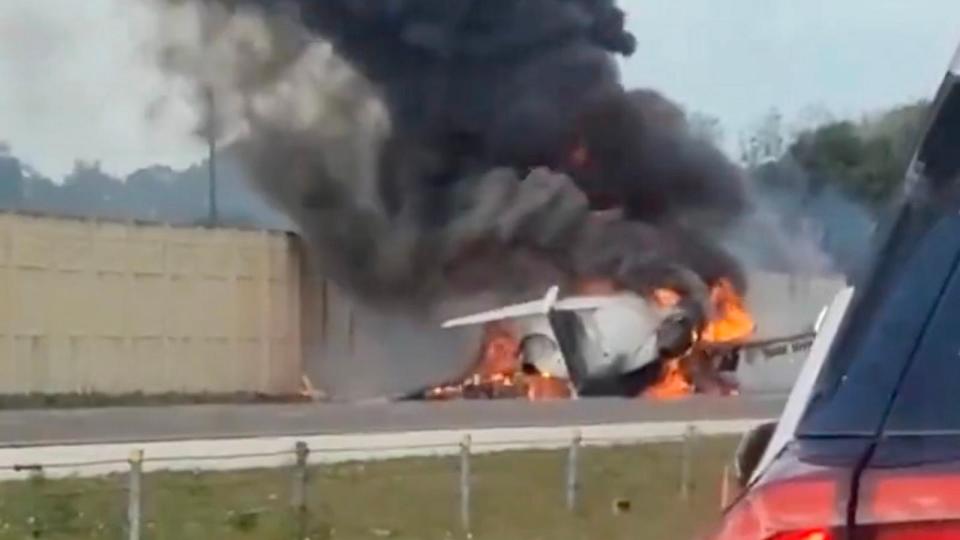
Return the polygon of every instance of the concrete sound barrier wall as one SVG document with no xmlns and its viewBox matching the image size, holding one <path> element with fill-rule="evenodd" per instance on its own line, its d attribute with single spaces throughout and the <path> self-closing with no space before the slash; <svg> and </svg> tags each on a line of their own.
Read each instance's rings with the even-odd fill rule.
<svg viewBox="0 0 960 540">
<path fill-rule="evenodd" d="M 0 394 L 57 393 L 217 393 L 254 392 L 284 394 L 296 392 L 300 384 L 301 366 L 299 258 L 294 237 L 285 233 L 180 227 L 0 214 Z"/>
</svg>

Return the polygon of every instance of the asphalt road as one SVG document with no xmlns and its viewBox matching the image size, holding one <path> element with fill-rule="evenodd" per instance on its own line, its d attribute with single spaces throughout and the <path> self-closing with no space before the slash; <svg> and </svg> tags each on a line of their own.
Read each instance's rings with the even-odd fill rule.
<svg viewBox="0 0 960 540">
<path fill-rule="evenodd" d="M 229 405 L 215 405 L 54 410 L 18 410 L 0 411 L 0 447 L 106 443 L 316 435 L 370 434 L 435 430 L 579 426 L 596 426 L 611 424 L 765 419 L 778 416 L 786 399 L 782 396 L 698 397 L 672 402 L 657 402 L 617 399 L 587 399 L 576 401 L 533 402 L 519 401 L 394 402 L 351 404 Z"/>
</svg>

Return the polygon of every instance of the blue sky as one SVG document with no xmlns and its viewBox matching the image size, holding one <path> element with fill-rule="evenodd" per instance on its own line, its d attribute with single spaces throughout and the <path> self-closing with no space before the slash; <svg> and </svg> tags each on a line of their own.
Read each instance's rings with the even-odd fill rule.
<svg viewBox="0 0 960 540">
<path fill-rule="evenodd" d="M 933 94 L 960 39 L 960 0 L 620 0 L 639 41 L 637 54 L 621 63 L 626 84 L 657 88 L 687 107 L 718 117 L 724 125 L 728 148 L 734 149 L 738 133 L 749 129 L 774 107 L 784 113 L 788 124 L 800 125 L 830 112 L 835 116 L 856 116 Z M 107 170 L 121 174 L 154 162 L 183 165 L 202 158 L 202 149 L 186 135 L 191 121 L 187 110 L 169 99 L 162 115 L 149 117 L 146 111 L 177 91 L 152 66 L 143 39 L 150 34 L 150 14 L 135 0 L 1 0 L 0 11 L 0 137 L 43 172 L 57 177 L 70 169 L 74 159 L 100 160 Z"/>
</svg>

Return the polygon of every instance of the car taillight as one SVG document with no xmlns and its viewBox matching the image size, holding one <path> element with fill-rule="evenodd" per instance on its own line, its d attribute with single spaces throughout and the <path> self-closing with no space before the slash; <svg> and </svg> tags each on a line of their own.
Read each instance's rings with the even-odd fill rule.
<svg viewBox="0 0 960 540">
<path fill-rule="evenodd" d="M 896 469 L 869 469 L 862 475 L 857 517 L 858 529 L 863 532 L 863 537 L 872 540 L 935 540 L 960 538 L 960 473 L 956 472 L 956 463 L 940 463 L 935 465 Z"/>
<path fill-rule="evenodd" d="M 960 460 L 900 468 L 867 468 L 860 477 L 854 532 L 846 529 L 852 466 L 834 468 L 813 466 L 787 458 L 777 463 L 762 481 L 744 494 L 740 500 L 726 512 L 722 524 L 710 540 L 837 540 L 847 538 L 850 533 L 858 540 L 935 540 L 960 539 Z"/>
<path fill-rule="evenodd" d="M 836 537 L 831 530 L 823 529 L 791 532 L 780 533 L 774 536 L 771 540 L 834 540 Z"/>
<path fill-rule="evenodd" d="M 838 471 L 819 469 L 800 476 L 793 476 L 756 486 L 748 492 L 727 512 L 719 529 L 709 540 L 836 540 L 838 528 L 843 526 L 845 518 L 846 484 L 843 480 L 847 475 Z"/>
<path fill-rule="evenodd" d="M 861 533 L 859 537 L 872 540 L 954 540 L 960 537 L 960 523 L 954 522 L 935 522 L 931 523 L 916 523 L 889 525 L 857 528 Z"/>
</svg>

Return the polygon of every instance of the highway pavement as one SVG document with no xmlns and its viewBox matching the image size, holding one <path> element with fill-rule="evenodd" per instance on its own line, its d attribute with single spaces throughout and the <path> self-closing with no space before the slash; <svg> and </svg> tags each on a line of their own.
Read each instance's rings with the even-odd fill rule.
<svg viewBox="0 0 960 540">
<path fill-rule="evenodd" d="M 265 405 L 215 405 L 107 408 L 54 410 L 50 409 L 0 411 L 0 449 L 35 446 L 210 439 L 359 434 L 377 434 L 439 430 L 475 430 L 505 428 L 537 428 L 623 424 L 679 423 L 701 421 L 756 420 L 777 417 L 784 406 L 784 395 L 766 396 L 712 397 L 697 396 L 669 402 L 617 399 L 530 402 L 522 400 L 482 401 L 333 403 Z"/>
</svg>

